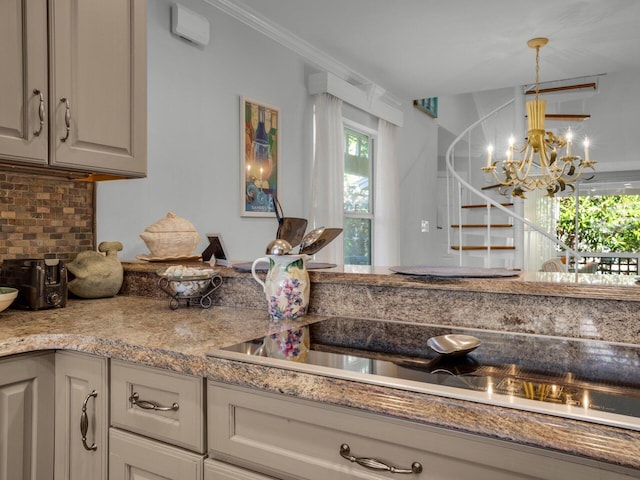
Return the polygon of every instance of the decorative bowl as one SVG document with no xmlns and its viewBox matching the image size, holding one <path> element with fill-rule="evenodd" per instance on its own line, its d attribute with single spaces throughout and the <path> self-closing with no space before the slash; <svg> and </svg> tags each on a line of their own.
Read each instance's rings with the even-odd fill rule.
<svg viewBox="0 0 640 480">
<path fill-rule="evenodd" d="M 479 339 L 473 336 L 458 334 L 448 334 L 429 338 L 427 341 L 427 345 L 432 349 L 441 355 L 459 356 L 464 355 L 476 349 L 482 343 Z"/>
<path fill-rule="evenodd" d="M 0 311 L 2 311 L 9 307 L 12 303 L 18 296 L 18 289 L 10 287 L 0 287 Z"/>
<path fill-rule="evenodd" d="M 161 277 L 161 286 L 168 294 L 183 297 L 195 297 L 200 296 L 206 292 L 211 283 L 211 279 L 216 273 L 213 269 L 192 267 L 173 266 L 156 273 Z"/>
</svg>

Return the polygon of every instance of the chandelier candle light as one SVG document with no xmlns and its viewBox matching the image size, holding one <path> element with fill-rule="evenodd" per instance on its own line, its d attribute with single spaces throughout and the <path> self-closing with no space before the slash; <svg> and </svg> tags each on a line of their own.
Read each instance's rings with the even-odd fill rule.
<svg viewBox="0 0 640 480">
<path fill-rule="evenodd" d="M 545 117 L 546 101 L 539 99 L 539 49 L 548 43 L 548 39 L 542 37 L 528 40 L 528 47 L 536 49 L 536 66 L 535 99 L 526 103 L 528 122 L 528 132 L 524 147 L 516 147 L 514 137 L 510 137 L 506 158 L 501 163 L 501 173 L 496 172 L 498 161 L 493 161 L 493 145 L 487 148 L 487 164 L 481 169 L 486 173 L 491 173 L 499 183 L 498 188 L 501 194 L 524 198 L 525 192 L 536 190 L 546 190 L 548 196 L 553 197 L 556 193 L 564 191 L 568 186 L 572 191 L 576 190 L 573 183 L 579 178 L 586 167 L 594 170 L 595 161 L 589 159 L 589 138 L 584 139 L 584 158 L 572 154 L 573 137 L 570 127 L 564 136 L 558 135 L 550 131 L 545 131 Z M 514 153 L 523 154 L 521 160 L 516 160 Z M 559 156 L 560 149 L 565 149 L 565 156 Z"/>
</svg>

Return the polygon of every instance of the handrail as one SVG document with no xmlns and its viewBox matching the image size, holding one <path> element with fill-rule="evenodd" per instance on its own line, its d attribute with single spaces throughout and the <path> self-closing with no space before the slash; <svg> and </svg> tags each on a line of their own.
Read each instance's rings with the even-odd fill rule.
<svg viewBox="0 0 640 480">
<path fill-rule="evenodd" d="M 453 153 L 455 145 L 466 135 L 476 127 L 491 117 L 515 102 L 515 98 L 510 100 L 474 122 L 455 138 L 446 151 L 445 159 L 448 171 L 462 185 L 485 201 L 490 205 L 501 210 L 516 220 L 530 227 L 564 249 L 566 254 L 567 262 L 572 255 L 578 260 L 582 258 L 582 255 L 568 246 L 555 236 L 540 228 L 539 226 L 505 207 L 485 194 L 480 190 L 474 187 L 460 176 L 455 170 L 453 164 Z M 460 260 L 462 257 L 460 249 Z M 451 208 L 448 204 L 448 209 Z"/>
</svg>

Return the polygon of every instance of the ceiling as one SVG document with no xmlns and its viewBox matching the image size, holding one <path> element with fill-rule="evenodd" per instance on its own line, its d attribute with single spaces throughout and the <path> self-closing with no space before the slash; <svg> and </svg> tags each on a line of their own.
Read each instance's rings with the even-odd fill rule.
<svg viewBox="0 0 640 480">
<path fill-rule="evenodd" d="M 223 4 L 242 10 L 267 31 L 279 33 L 274 36 L 294 50 L 316 53 L 315 58 L 330 58 L 335 66 L 349 73 L 347 80 L 357 83 L 373 83 L 403 103 L 418 98 L 487 90 L 533 83 L 535 79 L 535 52 L 525 44 L 532 37 L 545 36 L 551 40 L 541 51 L 540 82 L 586 76 L 640 68 L 640 0 L 537 0 L 533 2 L 516 0 L 204 0 L 212 4 Z"/>
</svg>

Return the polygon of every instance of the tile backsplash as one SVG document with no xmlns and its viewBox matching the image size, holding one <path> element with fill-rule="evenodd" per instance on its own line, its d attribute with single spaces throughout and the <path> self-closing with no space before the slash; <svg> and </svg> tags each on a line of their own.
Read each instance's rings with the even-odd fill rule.
<svg viewBox="0 0 640 480">
<path fill-rule="evenodd" d="M 9 172 L 0 170 L 0 260 L 20 258 L 35 258 L 54 257 L 70 262 L 81 251 L 95 249 L 95 199 L 94 194 L 95 184 L 91 182 L 46 176 Z"/>
</svg>

